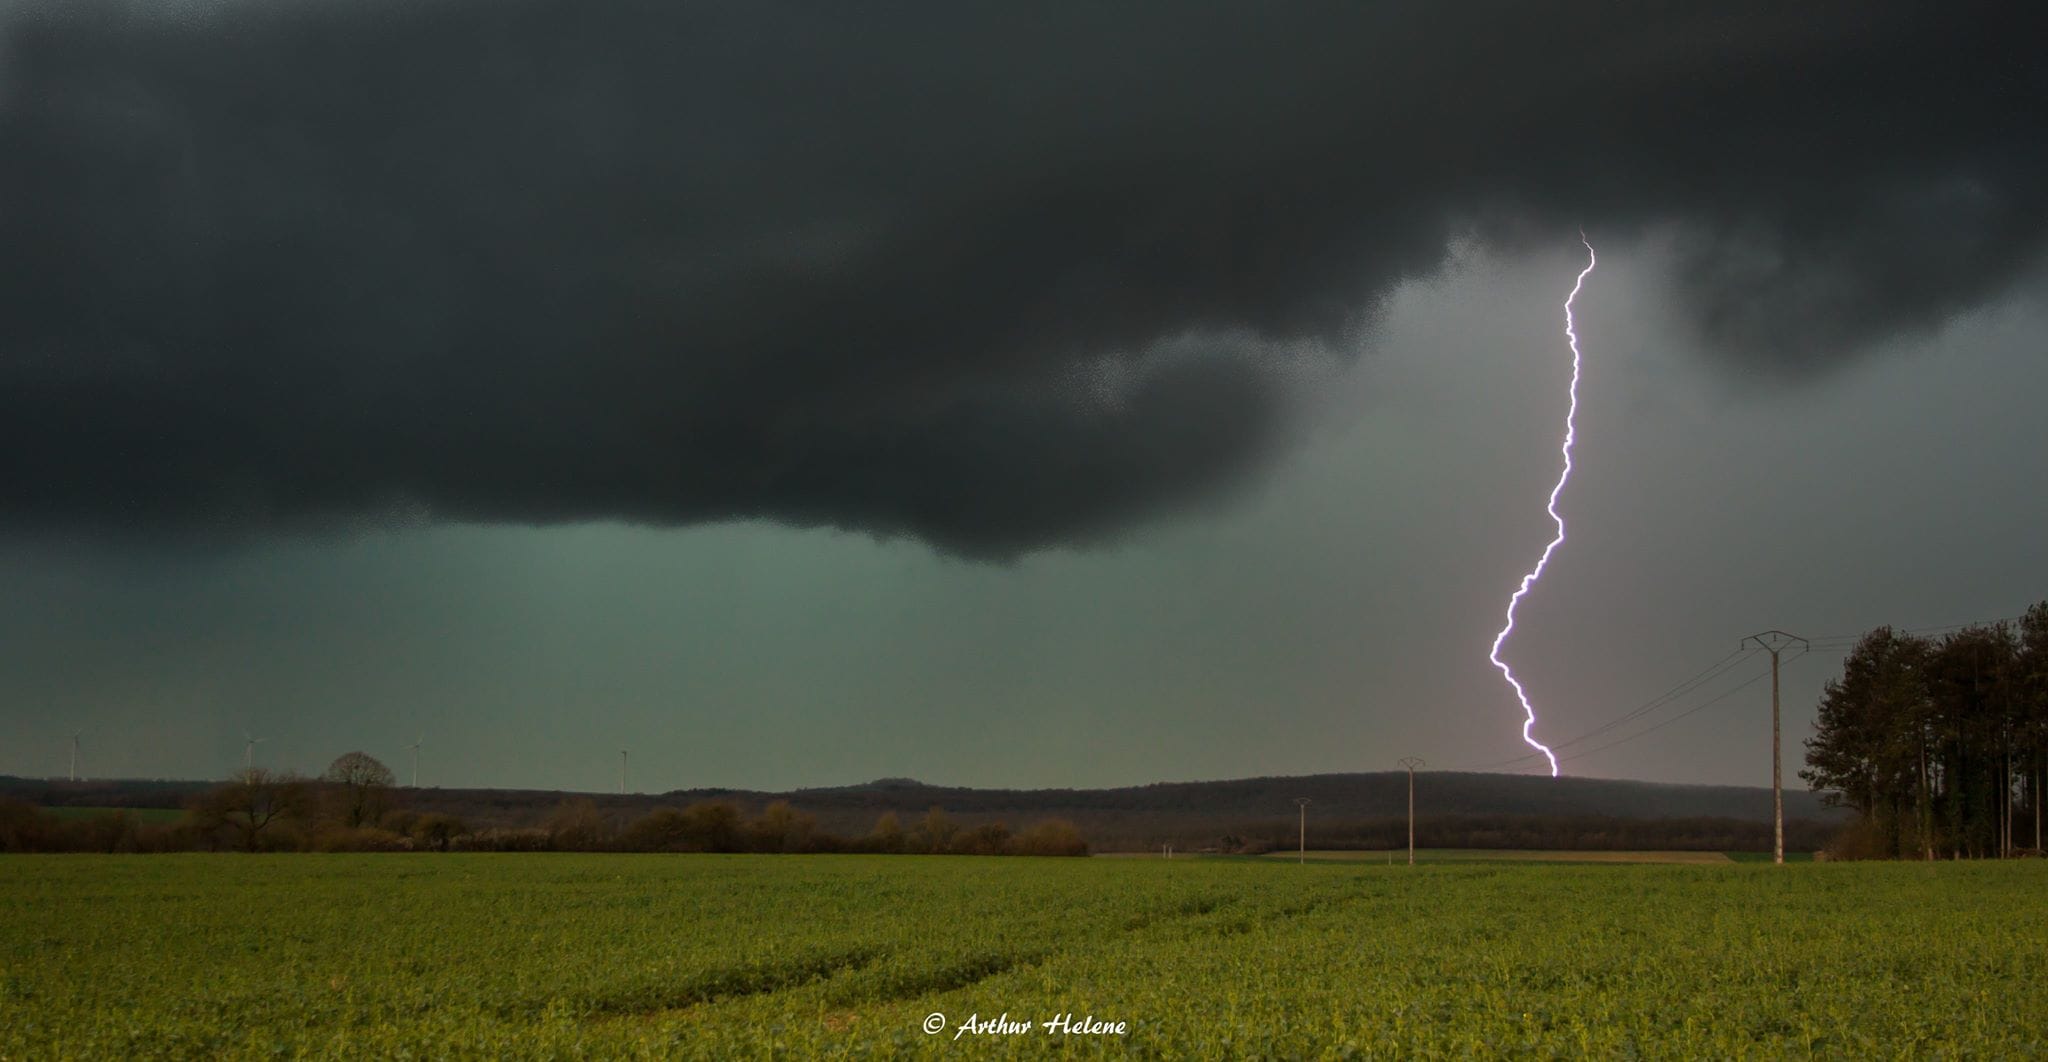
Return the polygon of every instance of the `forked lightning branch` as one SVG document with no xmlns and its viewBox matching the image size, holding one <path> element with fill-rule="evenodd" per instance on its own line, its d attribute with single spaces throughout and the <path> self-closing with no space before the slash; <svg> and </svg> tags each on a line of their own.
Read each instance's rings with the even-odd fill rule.
<svg viewBox="0 0 2048 1062">
<path fill-rule="evenodd" d="M 1522 730 L 1523 740 L 1546 757 L 1553 777 L 1559 774 L 1558 760 L 1552 750 L 1537 740 L 1533 733 L 1537 718 L 1530 696 L 1501 654 L 1504 645 L 1514 630 L 1516 609 L 1543 574 L 1556 551 L 1566 540 L 1566 524 L 1558 508 L 1559 498 L 1573 470 L 1572 452 L 1575 441 L 1575 422 L 1582 362 L 1573 315 L 1573 304 L 1596 265 L 1597 257 L 1582 231 L 1581 239 L 1588 252 L 1588 264 L 1579 273 L 1564 303 L 1565 335 L 1571 355 L 1571 371 L 1563 440 L 1561 446 L 1562 470 L 1548 497 L 1545 509 L 1556 527 L 1554 536 L 1545 546 L 1535 565 L 1521 580 L 1508 602 L 1504 625 L 1493 641 L 1488 657 L 1512 689 L 1525 714 Z"/>
</svg>

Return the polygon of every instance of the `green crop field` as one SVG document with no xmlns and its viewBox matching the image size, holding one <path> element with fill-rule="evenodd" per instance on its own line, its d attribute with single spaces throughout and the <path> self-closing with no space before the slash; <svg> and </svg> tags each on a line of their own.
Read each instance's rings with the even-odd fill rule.
<svg viewBox="0 0 2048 1062">
<path fill-rule="evenodd" d="M 1417 863 L 1461 862 L 1466 863 L 1647 863 L 1670 864 L 1722 864 L 1741 857 L 1728 853 L 1695 851 L 1526 850 L 1519 849 L 1418 849 L 1415 855 Z M 1409 856 L 1405 849 L 1391 850 L 1309 850 L 1305 852 L 1276 851 L 1265 853 L 1260 858 L 1282 861 L 1318 861 L 1406 863 Z M 1772 857 L 1765 852 L 1761 857 L 1767 862 Z"/>
<path fill-rule="evenodd" d="M 960 1057 L 1058 1052 L 1163 1058 L 1413 1056 L 2028 1056 L 2048 1051 L 2048 863 L 1720 865 L 1385 864 L 933 857 L 569 855 L 197 855 L 0 857 L 0 1058 L 263 1057 L 801 1057 L 818 1053 Z M 1061 1014 L 1125 1026 L 1125 1033 L 1045 1030 Z M 1028 1032 L 955 1034 L 964 1021 L 1005 1016 Z"/>
</svg>

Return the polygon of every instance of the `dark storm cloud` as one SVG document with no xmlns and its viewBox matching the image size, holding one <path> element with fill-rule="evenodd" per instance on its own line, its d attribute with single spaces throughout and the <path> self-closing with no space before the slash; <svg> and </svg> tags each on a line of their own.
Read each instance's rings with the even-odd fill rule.
<svg viewBox="0 0 2048 1062">
<path fill-rule="evenodd" d="M 1681 293 L 1704 334 L 1744 365 L 1803 369 L 1999 294 L 2038 258 L 2043 238 L 2048 76 L 2034 7 L 1985 3 L 1293 5 L 683 4 L 634 0 L 111 4 L 72 1 L 9 8 L 0 97 L 0 512 L 14 526 L 238 534 L 395 514 L 477 521 L 772 519 L 916 536 L 965 555 L 999 556 L 1093 537 L 1220 491 L 1255 466 L 1283 429 L 1287 360 L 1347 338 L 1393 283 L 1434 269 L 1454 236 L 1475 232 L 1502 244 L 1673 227 L 1681 235 Z"/>
</svg>

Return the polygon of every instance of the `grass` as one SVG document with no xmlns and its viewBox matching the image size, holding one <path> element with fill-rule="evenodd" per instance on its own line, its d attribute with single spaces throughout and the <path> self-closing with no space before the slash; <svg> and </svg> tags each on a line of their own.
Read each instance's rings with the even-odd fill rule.
<svg viewBox="0 0 2048 1062">
<path fill-rule="evenodd" d="M 1417 863 L 1527 863 L 1613 863 L 1721 864 L 1731 862 L 1730 854 L 1717 852 L 1671 851 L 1533 850 L 1503 849 L 1418 849 L 1415 854 Z M 1393 863 L 1407 863 L 1407 850 L 1394 850 L 1311 850 L 1305 853 L 1276 851 L 1264 854 L 1262 858 L 1285 861 Z"/>
<path fill-rule="evenodd" d="M 1978 864 L 1641 865 L 1445 862 L 1411 868 L 1361 861 L 990 859 L 955 857 L 572 855 L 227 855 L 0 857 L 0 1058 L 748 1057 L 1111 1054 L 1143 1058 L 2025 1056 L 2048 1052 L 2047 974 L 2034 928 L 2048 918 L 2048 861 Z M 1126 1034 L 952 1035 L 971 1016 L 1043 1022 L 1063 1013 L 1127 1024 Z M 945 1031 L 921 1031 L 936 1012 Z"/>
</svg>

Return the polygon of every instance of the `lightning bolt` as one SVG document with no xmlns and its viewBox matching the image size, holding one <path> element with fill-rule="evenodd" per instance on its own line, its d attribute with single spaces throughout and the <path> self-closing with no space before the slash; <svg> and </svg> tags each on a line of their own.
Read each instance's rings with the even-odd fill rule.
<svg viewBox="0 0 2048 1062">
<path fill-rule="evenodd" d="M 1586 279 L 1594 270 L 1598 258 L 1582 231 L 1581 240 L 1588 252 L 1588 264 L 1578 275 L 1564 302 L 1565 335 L 1573 358 L 1564 436 L 1560 449 L 1563 460 L 1562 471 L 1548 498 L 1546 509 L 1556 528 L 1556 534 L 1544 548 L 1535 566 L 1523 578 L 1507 604 L 1504 626 L 1492 642 L 1489 658 L 1512 688 L 1525 713 L 1522 731 L 1523 741 L 1547 758 L 1553 778 L 1559 774 L 1558 760 L 1552 750 L 1535 739 L 1531 732 L 1537 721 L 1535 711 L 1526 691 L 1500 653 L 1503 645 L 1514 630 L 1516 608 L 1540 578 L 1556 550 L 1566 539 L 1566 525 L 1557 508 L 1558 499 L 1572 472 L 1572 450 L 1575 440 L 1575 422 L 1582 362 L 1571 308 Z"/>
</svg>

